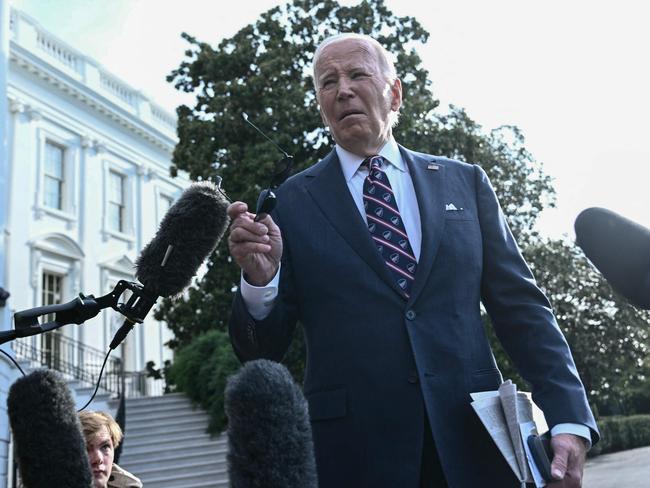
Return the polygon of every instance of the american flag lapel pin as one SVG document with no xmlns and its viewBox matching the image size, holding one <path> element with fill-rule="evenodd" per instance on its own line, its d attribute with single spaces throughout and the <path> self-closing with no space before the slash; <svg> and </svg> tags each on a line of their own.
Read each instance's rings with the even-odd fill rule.
<svg viewBox="0 0 650 488">
<path fill-rule="evenodd" d="M 435 171 L 439 170 L 440 166 L 438 164 L 434 163 L 428 163 L 427 170 L 430 170 Z"/>
</svg>

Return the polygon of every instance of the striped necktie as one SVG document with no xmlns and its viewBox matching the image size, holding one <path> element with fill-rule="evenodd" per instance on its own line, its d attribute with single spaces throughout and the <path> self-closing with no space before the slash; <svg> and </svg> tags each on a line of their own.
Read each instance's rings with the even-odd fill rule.
<svg viewBox="0 0 650 488">
<path fill-rule="evenodd" d="M 385 161 L 383 156 L 369 156 L 361 164 L 369 169 L 369 173 L 364 181 L 363 190 L 363 198 L 369 232 L 378 250 L 403 293 L 405 297 L 409 298 L 417 264 L 390 183 L 386 174 L 381 168 Z"/>
</svg>

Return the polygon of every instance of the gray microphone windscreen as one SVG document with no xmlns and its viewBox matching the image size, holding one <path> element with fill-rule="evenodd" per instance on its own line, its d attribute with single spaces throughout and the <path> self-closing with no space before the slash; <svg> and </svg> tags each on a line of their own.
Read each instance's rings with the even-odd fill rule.
<svg viewBox="0 0 650 488">
<path fill-rule="evenodd" d="M 643 309 L 650 309 L 650 229 L 642 226 L 609 210 L 602 208 L 595 207 L 584 210 L 575 221 L 575 228 L 577 243 L 582 249 L 585 254 L 608 281 L 615 290 L 636 306 Z"/>
<path fill-rule="evenodd" d="M 229 378 L 225 393 L 225 407 L 228 418 L 228 465 L 231 488 L 317 488 L 317 479 L 312 436 L 306 399 L 286 368 L 278 363 L 266 360 L 257 360 L 246 363 L 238 373 Z"/>
<path fill-rule="evenodd" d="M 76 412 L 75 405 L 67 385 L 57 373 L 47 370 L 37 370 L 17 380 L 10 388 L 7 402 L 10 424 L 15 444 L 15 450 L 23 486 L 27 488 L 90 488 L 92 481 L 92 477 L 84 439 Z"/>
<path fill-rule="evenodd" d="M 209 182 L 193 183 L 170 208 L 164 217 L 154 238 L 145 246 L 136 262 L 136 276 L 148 292 L 157 296 L 168 297 L 178 295 L 188 286 L 202 264 L 215 248 L 227 229 L 229 222 L 227 213 L 228 201 L 215 185 Z"/>
</svg>

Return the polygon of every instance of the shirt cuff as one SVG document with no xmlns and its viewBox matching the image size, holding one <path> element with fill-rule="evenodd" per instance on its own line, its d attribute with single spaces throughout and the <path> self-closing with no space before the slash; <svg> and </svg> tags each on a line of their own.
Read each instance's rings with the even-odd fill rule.
<svg viewBox="0 0 650 488">
<path fill-rule="evenodd" d="M 273 278 L 267 285 L 259 287 L 250 284 L 246 281 L 242 271 L 240 282 L 240 289 L 243 300 L 246 307 L 251 316 L 256 320 L 262 320 L 269 315 L 274 304 L 278 293 L 279 278 L 281 265 Z"/>
<path fill-rule="evenodd" d="M 560 434 L 572 434 L 580 437 L 585 439 L 587 451 L 590 449 L 592 444 L 591 439 L 590 429 L 586 426 L 582 424 L 566 423 L 562 423 L 554 426 L 551 430 L 551 435 L 554 436 Z"/>
</svg>

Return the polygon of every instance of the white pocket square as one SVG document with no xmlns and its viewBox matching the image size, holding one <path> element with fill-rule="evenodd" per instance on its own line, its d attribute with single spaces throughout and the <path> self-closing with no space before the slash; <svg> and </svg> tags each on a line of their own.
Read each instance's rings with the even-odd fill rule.
<svg viewBox="0 0 650 488">
<path fill-rule="evenodd" d="M 446 204 L 445 210 L 448 211 L 461 211 L 463 210 L 462 206 L 459 210 L 453 203 L 448 203 L 450 204 Z"/>
</svg>

